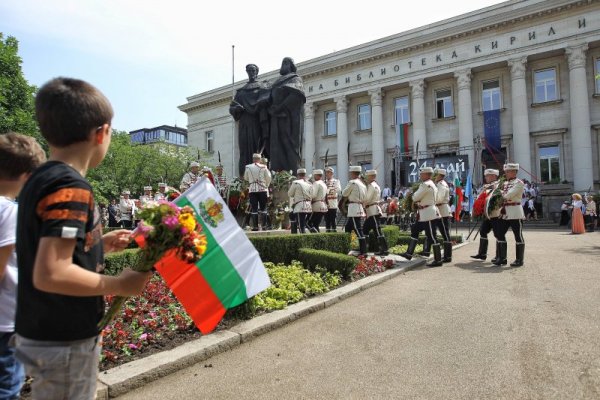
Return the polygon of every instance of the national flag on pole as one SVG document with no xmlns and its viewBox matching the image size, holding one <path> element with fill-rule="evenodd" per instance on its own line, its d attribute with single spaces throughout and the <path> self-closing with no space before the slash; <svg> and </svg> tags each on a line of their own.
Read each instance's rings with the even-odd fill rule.
<svg viewBox="0 0 600 400">
<path fill-rule="evenodd" d="M 403 124 L 396 124 L 397 143 L 402 153 L 408 153 L 408 130 L 409 124 L 405 123 Z"/>
<path fill-rule="evenodd" d="M 181 303 L 200 331 L 205 334 L 215 329 L 227 310 L 242 303 L 270 286 L 270 280 L 258 253 L 242 230 L 215 188 L 205 176 L 174 201 L 180 207 L 188 206 L 192 207 L 207 239 L 207 249 L 202 258 L 194 264 L 187 263 L 176 257 L 174 253 L 169 253 L 154 266 Z"/>
<path fill-rule="evenodd" d="M 473 200 L 472 185 L 472 173 L 473 172 L 469 171 L 466 182 L 465 195 L 469 200 L 469 213 L 472 213 L 474 198 Z"/>
<path fill-rule="evenodd" d="M 496 110 L 483 111 L 484 121 L 484 131 L 485 139 L 488 150 L 494 153 L 499 153 L 501 146 L 501 140 L 500 117 L 500 110 L 496 108 Z"/>
<path fill-rule="evenodd" d="M 454 180 L 455 190 L 455 196 L 454 200 L 455 206 L 455 219 L 458 223 L 460 220 L 460 216 L 462 208 L 463 196 L 462 184 L 458 176 L 456 176 Z"/>
</svg>

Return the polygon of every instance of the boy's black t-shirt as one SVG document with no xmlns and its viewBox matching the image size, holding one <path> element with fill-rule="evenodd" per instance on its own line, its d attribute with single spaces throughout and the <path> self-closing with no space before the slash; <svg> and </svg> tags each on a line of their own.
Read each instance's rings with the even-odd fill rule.
<svg viewBox="0 0 600 400">
<path fill-rule="evenodd" d="M 104 302 L 102 296 L 84 297 L 69 296 L 44 292 L 35 288 L 32 281 L 33 269 L 39 244 L 42 237 L 56 237 L 68 239 L 76 239 L 76 245 L 73 255 L 73 263 L 87 270 L 97 272 L 101 271 L 104 260 L 100 214 L 95 204 L 91 186 L 75 169 L 61 162 L 51 161 L 43 165 L 34 172 L 20 193 L 19 198 L 16 244 L 18 268 L 17 310 L 16 315 L 16 332 L 20 335 L 33 340 L 56 341 L 69 341 L 89 338 L 95 336 L 99 333 L 97 325 L 104 312 Z"/>
</svg>

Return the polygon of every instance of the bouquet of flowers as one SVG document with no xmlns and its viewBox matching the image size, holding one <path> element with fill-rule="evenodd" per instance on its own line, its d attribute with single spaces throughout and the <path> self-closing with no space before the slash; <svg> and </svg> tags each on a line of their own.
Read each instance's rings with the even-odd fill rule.
<svg viewBox="0 0 600 400">
<path fill-rule="evenodd" d="M 418 189 L 421 183 L 422 182 L 415 182 L 417 183 L 413 184 L 410 190 L 406 195 L 404 198 L 403 203 L 403 208 L 406 213 L 411 213 L 409 212 L 415 211 L 414 208 L 413 199 L 413 195 Z"/>
<path fill-rule="evenodd" d="M 168 188 L 165 194 L 165 197 L 167 201 L 172 202 L 180 196 L 181 194 L 179 191 L 172 187 L 168 187 Z"/>
<path fill-rule="evenodd" d="M 485 205 L 487 197 L 487 194 L 485 190 L 480 193 L 480 194 L 474 202 L 473 207 L 473 215 L 477 217 L 483 215 L 485 211 Z"/>
<path fill-rule="evenodd" d="M 142 209 L 139 214 L 141 220 L 133 233 L 134 239 L 140 247 L 140 263 L 131 269 L 142 272 L 150 271 L 157 262 L 162 259 L 167 252 L 174 252 L 177 257 L 187 263 L 194 263 L 201 259 L 207 248 L 207 242 L 206 235 L 202 233 L 202 227 L 196 221 L 196 217 L 193 208 L 186 206 L 182 208 L 173 203 L 165 201 L 159 201 L 158 203 L 150 204 Z M 121 308 L 127 297 L 116 297 L 99 325 L 100 330 L 104 328 Z"/>
<path fill-rule="evenodd" d="M 487 213 L 488 213 L 494 210 L 500 209 L 503 205 L 504 199 L 502 195 L 502 191 L 504 184 L 505 180 L 504 176 L 498 180 L 498 183 L 496 187 L 493 191 L 490 197 L 487 208 Z"/>
</svg>

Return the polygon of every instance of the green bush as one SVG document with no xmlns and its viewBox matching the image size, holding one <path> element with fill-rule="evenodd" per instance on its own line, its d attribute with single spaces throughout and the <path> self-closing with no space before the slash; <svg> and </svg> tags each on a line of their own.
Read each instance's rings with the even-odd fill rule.
<svg viewBox="0 0 600 400">
<path fill-rule="evenodd" d="M 338 273 L 347 280 L 350 276 L 350 275 L 358 263 L 358 259 L 355 257 L 323 250 L 319 250 L 304 248 L 300 248 L 298 256 L 298 260 L 307 268 L 313 271 L 320 267 L 332 273 Z"/>
<path fill-rule="evenodd" d="M 139 249 L 127 249 L 117 253 L 110 253 L 105 256 L 105 269 L 104 273 L 107 275 L 118 275 L 124 268 L 133 266 L 139 263 Z"/>
<path fill-rule="evenodd" d="M 255 247 L 260 255 L 261 259 L 266 262 L 290 264 L 293 260 L 297 260 L 299 256 L 299 249 L 304 248 L 327 250 L 336 253 L 347 254 L 350 250 L 350 235 L 345 233 L 323 233 L 319 234 L 298 234 L 294 235 L 290 234 L 265 236 L 253 236 L 248 238 Z"/>
<path fill-rule="evenodd" d="M 385 237 L 389 247 L 392 247 L 396 245 L 401 236 L 401 232 L 398 226 L 394 225 L 390 225 L 381 227 L 381 231 Z M 369 251 L 373 252 L 378 251 L 379 248 L 376 234 L 371 230 L 368 240 L 368 247 Z"/>
<path fill-rule="evenodd" d="M 396 244 L 399 245 L 404 245 L 409 243 L 411 238 L 410 239 L 410 235 L 406 236 L 400 236 Z M 458 235 L 450 235 L 451 240 L 456 242 L 457 243 L 462 243 L 462 236 Z M 419 244 L 423 244 L 425 240 L 426 237 L 422 233 L 419 237 L 419 241 L 418 242 Z M 437 238 L 438 242 L 442 243 L 443 242 L 443 238 L 442 237 L 438 235 Z"/>
</svg>

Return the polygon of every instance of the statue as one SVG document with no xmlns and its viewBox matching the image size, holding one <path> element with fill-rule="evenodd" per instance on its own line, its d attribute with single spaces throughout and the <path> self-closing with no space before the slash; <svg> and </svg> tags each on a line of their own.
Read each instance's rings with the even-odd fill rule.
<svg viewBox="0 0 600 400">
<path fill-rule="evenodd" d="M 261 152 L 267 156 L 270 149 L 268 145 L 269 135 L 269 121 L 267 109 L 270 93 L 268 83 L 256 81 L 259 70 L 255 64 L 247 64 L 246 69 L 249 79 L 248 83 L 237 91 L 233 101 L 230 104 L 229 112 L 238 123 L 238 136 L 240 156 L 238 163 L 239 176 L 244 176 L 245 166 L 252 163 L 252 154 Z"/>
<path fill-rule="evenodd" d="M 277 171 L 296 171 L 300 166 L 304 116 L 304 104 L 306 100 L 302 80 L 296 73 L 297 69 L 292 58 L 286 57 L 282 62 L 280 70 L 280 76 L 271 86 L 270 106 L 268 110 L 270 118 L 269 141 L 269 150 L 272 170 Z"/>
</svg>

